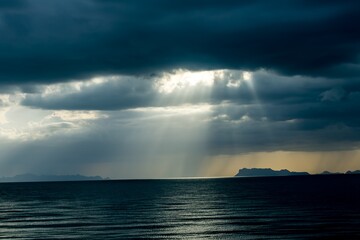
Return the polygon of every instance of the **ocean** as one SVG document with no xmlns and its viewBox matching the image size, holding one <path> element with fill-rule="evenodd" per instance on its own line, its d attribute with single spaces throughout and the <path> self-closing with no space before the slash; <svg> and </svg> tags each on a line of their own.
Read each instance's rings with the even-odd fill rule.
<svg viewBox="0 0 360 240">
<path fill-rule="evenodd" d="M 5 183 L 0 183 L 0 239 L 360 239 L 360 175 L 317 175 L 309 176 L 199 179 L 142 180 L 126 180 L 71 182 Z"/>
</svg>

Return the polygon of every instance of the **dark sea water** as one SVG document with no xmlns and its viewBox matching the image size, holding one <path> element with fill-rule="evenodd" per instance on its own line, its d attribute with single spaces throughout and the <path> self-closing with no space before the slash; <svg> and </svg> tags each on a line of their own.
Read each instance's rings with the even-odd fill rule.
<svg viewBox="0 0 360 240">
<path fill-rule="evenodd" d="M 329 176 L 306 176 L 255 178 L 201 179 L 165 180 L 133 180 L 111 181 L 35 183 L 0 183 L 0 239 L 360 239 L 360 175 L 331 175 Z"/>
</svg>

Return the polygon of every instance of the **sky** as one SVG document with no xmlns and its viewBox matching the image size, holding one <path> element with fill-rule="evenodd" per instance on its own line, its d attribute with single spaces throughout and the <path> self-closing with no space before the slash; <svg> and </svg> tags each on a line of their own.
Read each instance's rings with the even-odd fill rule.
<svg viewBox="0 0 360 240">
<path fill-rule="evenodd" d="M 118 178 L 208 177 L 235 175 L 239 168 L 266 167 L 316 173 L 326 170 L 343 172 L 360 168 L 360 23 L 360 1 L 312 0 L 250 0 L 196 0 L 124 0 L 120 1 L 110 0 L 1 0 L 0 8 L 0 176 L 10 176 L 23 173 L 46 174 L 79 174 Z"/>
</svg>

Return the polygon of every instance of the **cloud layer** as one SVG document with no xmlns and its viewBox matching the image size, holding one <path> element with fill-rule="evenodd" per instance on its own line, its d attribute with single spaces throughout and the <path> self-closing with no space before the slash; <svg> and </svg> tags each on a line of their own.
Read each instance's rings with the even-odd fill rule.
<svg viewBox="0 0 360 240">
<path fill-rule="evenodd" d="M 82 0 L 70 1 L 37 1 L 17 0 L 15 1 L 2 1 L 0 17 L 0 83 L 5 84 L 34 83 L 46 83 L 88 78 L 98 75 L 121 74 L 150 74 L 178 68 L 197 69 L 217 69 L 224 68 L 254 70 L 261 68 L 271 69 L 285 74 L 296 75 L 328 76 L 359 75 L 359 48 L 360 28 L 358 24 L 360 5 L 358 1 L 313 1 L 308 0 L 286 1 L 279 0 L 270 2 L 266 1 L 187 1 L 177 0 L 169 2 L 165 0 L 148 1 L 144 0 L 136 1 L 86 1 Z"/>
<path fill-rule="evenodd" d="M 360 108 L 360 91 L 356 88 L 357 84 L 356 80 L 333 79 L 308 77 L 287 77 L 263 70 L 252 72 L 229 70 L 223 70 L 196 72 L 180 70 L 174 72 L 148 78 L 126 77 L 119 76 L 115 77 L 103 78 L 101 82 L 93 83 L 82 83 L 81 87 L 76 85 L 71 88 L 71 84 L 57 84 L 48 87 L 54 90 L 47 94 L 39 93 L 26 95 L 22 102 L 25 106 L 51 110 L 90 110 L 111 111 L 138 109 L 151 112 L 152 108 L 178 108 L 182 106 L 206 105 L 211 107 L 211 114 L 202 120 L 205 124 L 210 125 L 208 142 L 210 151 L 216 154 L 230 152 L 240 153 L 265 150 L 271 151 L 280 150 L 303 150 L 310 151 L 332 149 L 352 149 L 358 145 L 359 140 L 360 114 L 355 110 Z"/>
</svg>

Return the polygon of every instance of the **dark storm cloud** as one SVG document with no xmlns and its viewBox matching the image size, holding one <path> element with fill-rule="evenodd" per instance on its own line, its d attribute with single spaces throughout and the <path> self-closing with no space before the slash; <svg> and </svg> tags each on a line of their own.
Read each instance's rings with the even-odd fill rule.
<svg viewBox="0 0 360 240">
<path fill-rule="evenodd" d="M 22 0 L 4 0 L 0 1 L 0 10 L 6 10 L 17 9 L 21 9 L 21 8 L 26 6 L 26 2 Z"/>
<path fill-rule="evenodd" d="M 116 77 L 111 80 L 107 80 L 99 84 L 92 84 L 82 87 L 80 91 L 69 91 L 67 87 L 63 87 L 57 92 L 45 95 L 41 94 L 41 90 L 35 91 L 31 94 L 27 94 L 21 104 L 32 107 L 45 109 L 80 110 L 119 110 L 143 107 L 172 106 L 184 104 L 190 104 L 207 103 L 216 105 L 226 101 L 244 105 L 257 103 L 277 105 L 303 105 L 307 103 L 311 105 L 317 104 L 326 107 L 330 104 L 326 103 L 347 100 L 350 93 L 360 91 L 360 82 L 357 78 L 350 81 L 343 79 L 335 79 L 304 77 L 299 76 L 295 77 L 287 77 L 262 70 L 252 73 L 251 81 L 243 80 L 243 71 L 223 70 L 223 76 L 216 76 L 212 86 L 200 83 L 194 86 L 188 86 L 183 89 L 175 87 L 170 94 L 159 91 L 159 79 L 161 82 L 165 75 L 153 76 L 148 78 L 120 76 Z M 169 81 L 171 85 L 180 85 L 184 83 L 170 82 L 174 80 L 165 80 L 165 84 Z M 34 90 L 42 88 L 34 86 Z"/>
<path fill-rule="evenodd" d="M 338 76 L 343 74 L 352 75 L 359 72 L 358 67 L 360 27 L 359 1 L 282 1 L 182 1 L 178 0 L 170 1 L 161 0 L 117 1 L 43 1 L 23 1 L 1 1 L 0 6 L 0 80 L 2 84 L 45 83 L 85 78 L 96 75 L 121 73 L 130 74 L 144 74 L 177 68 L 204 69 L 227 68 L 249 69 L 268 68 L 287 74 L 324 75 Z"/>
</svg>

